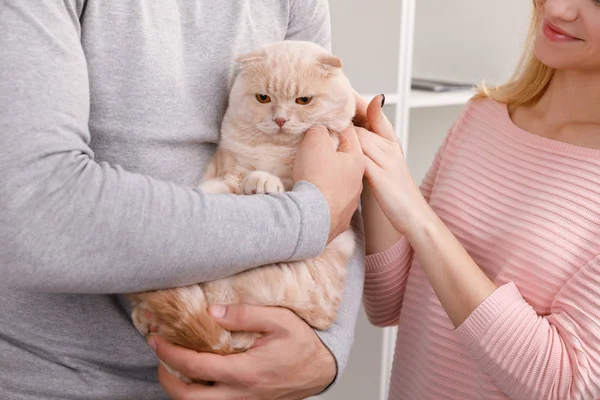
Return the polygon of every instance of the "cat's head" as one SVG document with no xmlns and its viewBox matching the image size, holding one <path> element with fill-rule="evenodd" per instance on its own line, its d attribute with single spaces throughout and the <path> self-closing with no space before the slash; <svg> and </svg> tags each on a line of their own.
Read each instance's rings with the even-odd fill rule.
<svg viewBox="0 0 600 400">
<path fill-rule="evenodd" d="M 261 136 L 277 143 L 298 143 L 309 128 L 316 125 L 326 126 L 333 131 L 341 131 L 349 125 L 355 112 L 355 102 L 354 93 L 348 80 L 343 73 L 341 60 L 314 43 L 299 41 L 284 41 L 265 46 L 257 50 L 236 58 L 242 68 L 233 85 L 230 96 L 228 114 L 237 126 L 238 133 L 257 139 Z"/>
</svg>

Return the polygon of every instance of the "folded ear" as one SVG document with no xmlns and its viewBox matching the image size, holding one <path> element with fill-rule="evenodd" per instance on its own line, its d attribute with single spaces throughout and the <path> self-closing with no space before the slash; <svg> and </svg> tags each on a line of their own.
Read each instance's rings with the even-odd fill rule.
<svg viewBox="0 0 600 400">
<path fill-rule="evenodd" d="M 235 61 L 239 63 L 244 67 L 252 63 L 264 60 L 266 55 L 264 51 L 260 49 L 238 56 Z"/>
<path fill-rule="evenodd" d="M 333 72 L 333 71 L 342 67 L 342 63 L 341 59 L 333 55 L 329 54 L 325 54 L 318 56 L 317 61 L 318 65 L 324 69 L 329 72 Z"/>
</svg>

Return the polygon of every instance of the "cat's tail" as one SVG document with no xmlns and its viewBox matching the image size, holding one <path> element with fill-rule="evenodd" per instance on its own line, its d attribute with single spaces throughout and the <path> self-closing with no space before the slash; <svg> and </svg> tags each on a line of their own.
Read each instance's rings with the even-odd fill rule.
<svg viewBox="0 0 600 400">
<path fill-rule="evenodd" d="M 209 352 L 223 355 L 242 352 L 253 343 L 243 344 L 233 338 L 231 333 L 220 326 L 209 313 L 207 300 L 200 285 L 189 286 L 134 294 L 130 297 L 136 304 L 133 317 L 137 328 L 144 334 L 145 326 L 154 328 L 160 336 L 180 346 L 200 352 Z"/>
</svg>

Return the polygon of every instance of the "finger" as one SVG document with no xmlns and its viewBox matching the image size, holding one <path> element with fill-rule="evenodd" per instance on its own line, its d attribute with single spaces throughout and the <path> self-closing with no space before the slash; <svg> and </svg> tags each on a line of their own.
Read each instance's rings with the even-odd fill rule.
<svg viewBox="0 0 600 400">
<path fill-rule="evenodd" d="M 387 151 L 385 139 L 377 136 L 373 133 L 369 131 L 363 130 L 359 130 L 358 133 L 359 142 L 362 148 L 363 153 L 370 159 L 375 162 L 378 166 L 384 167 L 391 156 Z"/>
<path fill-rule="evenodd" d="M 165 367 L 161 364 L 158 369 L 158 378 L 159 382 L 169 397 L 173 399 L 206 400 L 222 400 L 238 398 L 242 398 L 243 394 L 239 390 L 227 385 L 220 383 L 210 386 L 202 384 L 189 384 L 181 380 L 167 371 Z"/>
<path fill-rule="evenodd" d="M 161 385 L 168 396 L 173 399 L 202 399 L 203 388 L 195 384 L 187 384 L 167 371 L 165 367 L 160 363 L 158 370 L 158 380 Z"/>
<path fill-rule="evenodd" d="M 185 376 L 196 380 L 221 382 L 230 383 L 234 381 L 236 374 L 244 373 L 245 363 L 237 361 L 240 355 L 223 356 L 210 353 L 201 353 L 178 346 L 156 335 L 151 335 L 150 340 L 154 340 L 156 350 L 155 351 L 158 358 L 174 370 L 179 372 Z"/>
<path fill-rule="evenodd" d="M 276 307 L 256 306 L 245 304 L 235 304 L 231 305 L 211 305 L 209 309 L 212 315 L 221 326 L 230 331 L 236 331 L 253 332 L 267 334 L 279 333 L 288 331 L 287 327 L 289 324 L 291 311 L 285 309 Z"/>
<path fill-rule="evenodd" d="M 367 119 L 369 123 L 370 130 L 391 141 L 397 141 L 394 129 L 392 125 L 384 114 L 382 109 L 385 99 L 384 95 L 378 95 L 369 103 L 367 110 Z"/>
<path fill-rule="evenodd" d="M 386 151 L 390 149 L 391 144 L 389 140 L 381 136 L 380 136 L 373 132 L 359 127 L 356 127 L 355 131 L 359 140 L 359 144 L 360 142 L 362 146 L 362 141 L 366 140 L 372 143 L 382 150 L 382 151 Z"/>
<path fill-rule="evenodd" d="M 300 145 L 300 152 L 306 151 L 313 152 L 318 152 L 333 153 L 335 152 L 332 139 L 331 138 L 328 129 L 322 126 L 314 126 L 307 131 Z"/>
<path fill-rule="evenodd" d="M 349 125 L 339 136 L 340 144 L 338 148 L 338 152 L 353 154 L 361 154 L 362 152 L 361 146 L 357 136 L 355 127 L 353 125 Z"/>
<path fill-rule="evenodd" d="M 371 187 L 372 188 L 377 186 L 376 178 L 378 177 L 381 172 L 382 168 L 378 165 L 366 155 L 364 156 L 366 163 L 365 175 Z"/>
</svg>

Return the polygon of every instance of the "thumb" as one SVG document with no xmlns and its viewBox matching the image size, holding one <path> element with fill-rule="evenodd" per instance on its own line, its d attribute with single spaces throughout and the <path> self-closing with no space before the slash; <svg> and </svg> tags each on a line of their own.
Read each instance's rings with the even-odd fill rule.
<svg viewBox="0 0 600 400">
<path fill-rule="evenodd" d="M 351 124 L 338 136 L 339 140 L 339 145 L 338 150 L 339 152 L 361 154 L 362 156 L 362 151 L 360 143 L 356 133 L 355 127 Z"/>
<path fill-rule="evenodd" d="M 370 130 L 384 138 L 391 141 L 397 141 L 393 126 L 385 116 L 382 109 L 385 99 L 385 95 L 379 95 L 374 98 L 368 106 L 367 111 L 367 118 L 370 126 Z"/>
<path fill-rule="evenodd" d="M 230 331 L 239 331 L 261 333 L 267 334 L 277 332 L 283 330 L 284 322 L 280 313 L 288 311 L 274 307 L 260 306 L 254 306 L 246 304 L 234 304 L 230 305 L 211 305 L 208 310 L 220 326 Z"/>
<path fill-rule="evenodd" d="M 326 127 L 316 126 L 311 128 L 306 132 L 305 136 L 300 145 L 299 152 L 308 151 L 314 152 L 317 151 L 329 150 L 329 152 L 334 152 L 333 142 Z"/>
</svg>

